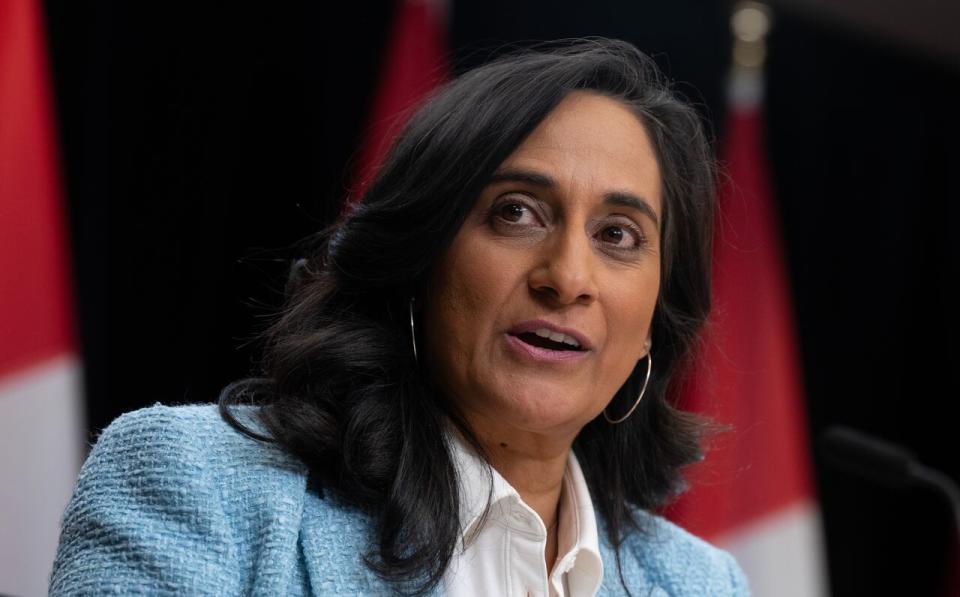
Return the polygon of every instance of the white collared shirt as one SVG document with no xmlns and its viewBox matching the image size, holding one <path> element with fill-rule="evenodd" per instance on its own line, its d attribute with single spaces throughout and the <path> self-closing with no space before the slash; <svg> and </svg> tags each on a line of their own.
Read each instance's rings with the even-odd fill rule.
<svg viewBox="0 0 960 597">
<path fill-rule="evenodd" d="M 523 501 L 517 491 L 494 469 L 485 463 L 457 432 L 449 433 L 452 452 L 459 474 L 461 522 L 464 537 L 442 579 L 443 593 L 459 597 L 502 595 L 506 597 L 578 597 L 595 595 L 601 584 L 603 567 L 599 551 L 597 524 L 589 491 L 576 457 L 571 451 L 563 479 L 558 512 L 558 543 L 557 560 L 549 576 L 545 565 L 546 529 L 538 514 Z M 480 519 L 489 495 L 490 509 L 485 520 Z"/>
</svg>

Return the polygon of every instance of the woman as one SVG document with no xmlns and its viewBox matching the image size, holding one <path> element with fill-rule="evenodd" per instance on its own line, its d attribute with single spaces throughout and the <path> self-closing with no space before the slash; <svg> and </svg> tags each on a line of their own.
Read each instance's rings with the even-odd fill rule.
<svg viewBox="0 0 960 597">
<path fill-rule="evenodd" d="M 469 72 L 445 87 L 414 115 L 393 147 L 381 172 L 352 211 L 318 238 L 298 272 L 287 306 L 267 335 L 262 377 L 233 384 L 222 395 L 219 412 L 212 406 L 155 407 L 122 416 L 104 432 L 84 467 L 66 514 L 50 590 L 56 594 L 119 592 L 319 594 L 439 591 L 456 595 L 745 594 L 747 585 L 732 558 L 651 513 L 680 490 L 679 468 L 697 459 L 703 423 L 669 405 L 671 385 L 709 311 L 709 261 L 714 183 L 708 146 L 695 111 L 675 97 L 650 60 L 624 42 L 591 40 L 518 53 Z"/>
</svg>

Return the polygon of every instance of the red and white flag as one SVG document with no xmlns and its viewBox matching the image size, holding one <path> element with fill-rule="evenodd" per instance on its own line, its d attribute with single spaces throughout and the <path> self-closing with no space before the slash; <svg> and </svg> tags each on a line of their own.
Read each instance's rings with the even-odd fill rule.
<svg viewBox="0 0 960 597">
<path fill-rule="evenodd" d="M 429 92 L 448 79 L 446 5 L 445 0 L 400 0 L 387 42 L 368 127 L 360 152 L 355 177 L 357 191 L 351 199 L 358 199 L 375 176 L 393 141 L 413 111 Z"/>
<path fill-rule="evenodd" d="M 814 489 L 797 337 L 784 258 L 770 185 L 764 144 L 759 73 L 745 72 L 735 79 L 722 156 L 726 177 L 721 184 L 713 269 L 714 310 L 708 330 L 701 368 L 681 399 L 685 408 L 710 415 L 717 422 L 734 426 L 731 434 L 722 435 L 707 449 L 705 461 L 690 468 L 690 489 L 666 513 L 690 531 L 730 550 L 744 568 L 755 596 L 815 596 L 827 593 L 819 511 Z"/>
<path fill-rule="evenodd" d="M 10 0 L 0 3 L 0 436 L 3 442 L 0 451 L 0 594 L 44 595 L 58 539 L 59 523 L 82 459 L 83 431 L 79 368 L 73 322 L 65 218 L 41 5 L 40 0 Z"/>
</svg>

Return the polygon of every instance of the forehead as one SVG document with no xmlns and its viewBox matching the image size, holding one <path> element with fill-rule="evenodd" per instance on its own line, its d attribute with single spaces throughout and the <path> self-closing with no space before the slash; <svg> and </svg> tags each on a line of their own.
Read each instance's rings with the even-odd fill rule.
<svg viewBox="0 0 960 597">
<path fill-rule="evenodd" d="M 593 92 L 577 91 L 567 96 L 502 164 L 501 169 L 532 170 L 550 176 L 569 192 L 593 196 L 611 192 L 627 193 L 643 197 L 648 201 L 657 213 L 661 213 L 661 180 L 659 167 L 655 152 L 643 122 L 622 102 Z"/>
</svg>

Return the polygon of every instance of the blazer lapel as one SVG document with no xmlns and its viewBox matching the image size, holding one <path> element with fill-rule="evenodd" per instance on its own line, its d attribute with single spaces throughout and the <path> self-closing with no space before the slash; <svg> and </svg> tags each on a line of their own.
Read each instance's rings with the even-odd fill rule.
<svg viewBox="0 0 960 597">
<path fill-rule="evenodd" d="M 653 597 L 667 597 L 668 593 L 660 586 L 650 578 L 648 573 L 641 564 L 637 554 L 627 547 L 635 543 L 628 537 L 621 542 L 620 557 L 620 564 L 622 568 L 623 577 L 631 594 Z M 604 570 L 599 595 L 626 595 L 617 566 L 617 553 L 608 539 L 606 527 L 601 514 L 597 511 L 596 515 L 598 530 L 600 551 Z"/>
<path fill-rule="evenodd" d="M 307 491 L 305 500 L 299 540 L 312 594 L 317 596 L 328 595 L 386 594 L 390 592 L 388 587 L 364 564 L 363 557 L 368 548 L 368 542 L 372 527 L 368 516 L 356 509 L 341 503 L 330 495 L 320 498 L 314 491 Z"/>
</svg>

